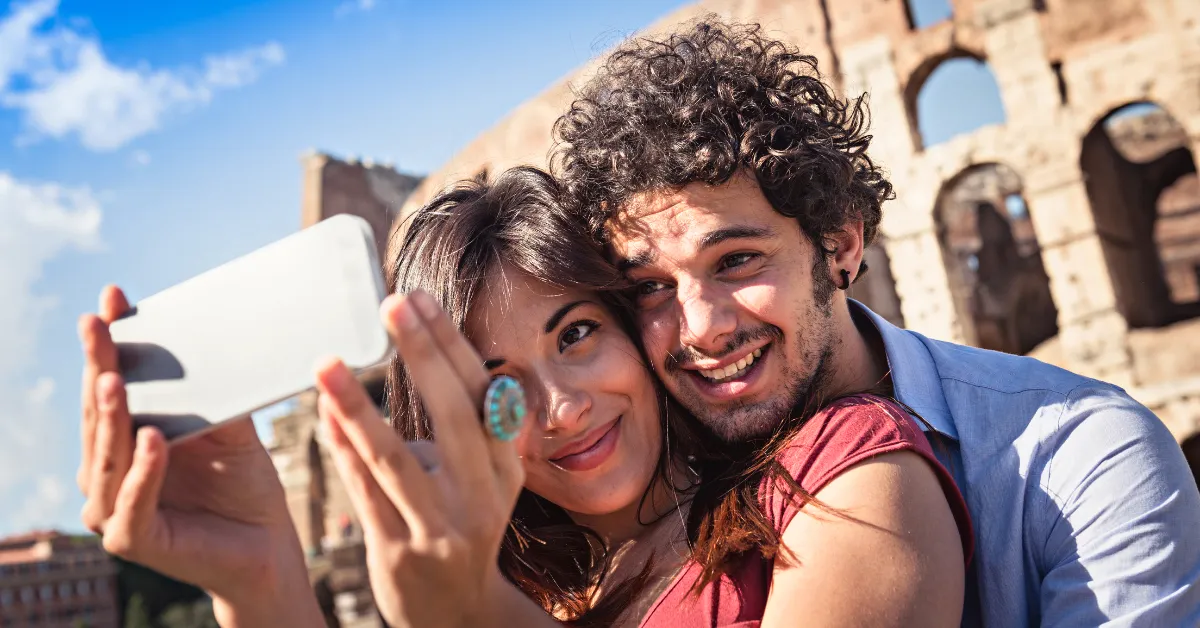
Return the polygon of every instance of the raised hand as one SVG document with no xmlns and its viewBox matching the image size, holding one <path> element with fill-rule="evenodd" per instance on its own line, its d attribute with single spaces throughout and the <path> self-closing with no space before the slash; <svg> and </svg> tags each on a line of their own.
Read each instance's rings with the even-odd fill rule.
<svg viewBox="0 0 1200 628">
<path fill-rule="evenodd" d="M 435 443 L 404 443 L 380 417 L 363 388 L 340 361 L 332 361 L 318 368 L 319 410 L 328 427 L 335 462 L 360 518 L 364 534 L 372 588 L 379 609 L 392 627 L 414 627 L 557 624 L 502 579 L 496 564 L 501 541 L 525 477 L 513 441 L 489 436 L 480 418 L 489 377 L 478 354 L 428 295 L 418 291 L 408 296 L 389 296 L 382 308 L 384 320 L 428 412 L 436 437 Z"/>
<path fill-rule="evenodd" d="M 307 577 L 301 548 L 287 511 L 285 497 L 275 469 L 248 418 L 170 448 L 159 431 L 142 427 L 135 437 L 117 362 L 117 350 L 107 327 L 130 306 L 119 289 L 109 287 L 102 292 L 99 315 L 86 315 L 80 319 L 80 333 L 85 355 L 82 407 L 82 457 L 76 480 L 87 498 L 82 517 L 85 525 L 102 536 L 106 551 L 202 588 L 214 597 L 214 609 L 222 626 L 324 625 Z"/>
</svg>

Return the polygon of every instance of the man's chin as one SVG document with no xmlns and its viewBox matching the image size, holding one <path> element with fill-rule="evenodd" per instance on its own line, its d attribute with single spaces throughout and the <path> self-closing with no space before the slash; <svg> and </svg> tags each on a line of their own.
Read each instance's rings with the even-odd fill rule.
<svg viewBox="0 0 1200 628">
<path fill-rule="evenodd" d="M 710 407 L 704 408 L 699 412 L 692 411 L 696 419 L 715 440 L 722 444 L 734 445 L 763 442 L 772 436 L 786 415 L 786 411 L 776 411 L 771 407 L 742 407 L 730 410 L 714 410 Z"/>
</svg>

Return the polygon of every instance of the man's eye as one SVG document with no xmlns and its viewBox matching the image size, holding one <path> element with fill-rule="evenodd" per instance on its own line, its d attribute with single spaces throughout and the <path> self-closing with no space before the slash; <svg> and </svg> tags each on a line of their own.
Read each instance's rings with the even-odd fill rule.
<svg viewBox="0 0 1200 628">
<path fill-rule="evenodd" d="M 743 265 L 755 259 L 758 255 L 757 253 L 747 253 L 737 253 L 726 256 L 721 260 L 721 269 L 735 268 Z"/>
<path fill-rule="evenodd" d="M 660 282 L 656 281 L 645 281 L 637 284 L 636 289 L 638 296 L 648 296 L 660 290 L 665 286 Z"/>
<path fill-rule="evenodd" d="M 599 325 L 598 323 L 591 321 L 581 321 L 571 325 L 564 329 L 559 338 L 559 350 L 562 351 L 587 337 L 592 334 Z"/>
</svg>

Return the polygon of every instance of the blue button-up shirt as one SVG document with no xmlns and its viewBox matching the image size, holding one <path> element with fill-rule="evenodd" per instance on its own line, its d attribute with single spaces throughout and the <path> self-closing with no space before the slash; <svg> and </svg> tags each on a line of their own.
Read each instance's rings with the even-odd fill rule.
<svg viewBox="0 0 1200 628">
<path fill-rule="evenodd" d="M 973 519 L 977 547 L 968 581 L 964 626 L 1098 626 L 1105 624 L 1148 626 L 1200 626 L 1200 493 L 1177 443 L 1160 420 L 1116 386 L 1080 376 L 1032 359 L 937 341 L 893 325 L 855 302 L 869 316 L 883 337 L 896 397 L 925 420 L 933 449 L 958 482 Z"/>
</svg>

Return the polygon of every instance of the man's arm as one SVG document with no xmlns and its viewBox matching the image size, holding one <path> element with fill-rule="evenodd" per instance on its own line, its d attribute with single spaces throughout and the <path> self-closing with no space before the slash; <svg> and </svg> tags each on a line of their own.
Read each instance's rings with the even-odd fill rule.
<svg viewBox="0 0 1200 628">
<path fill-rule="evenodd" d="M 1044 539 L 1044 546 L 1031 548 L 1044 576 L 1040 587 L 1042 626 L 1097 626 L 1110 622 L 1171 626 L 1200 626 L 1200 493 L 1177 443 L 1161 421 L 1145 408 L 1117 390 L 1097 386 L 1077 389 L 1069 395 L 1058 425 L 1048 433 L 1052 457 L 1039 483 L 1047 498 L 1045 513 L 1033 518 L 1032 540 Z"/>
</svg>

